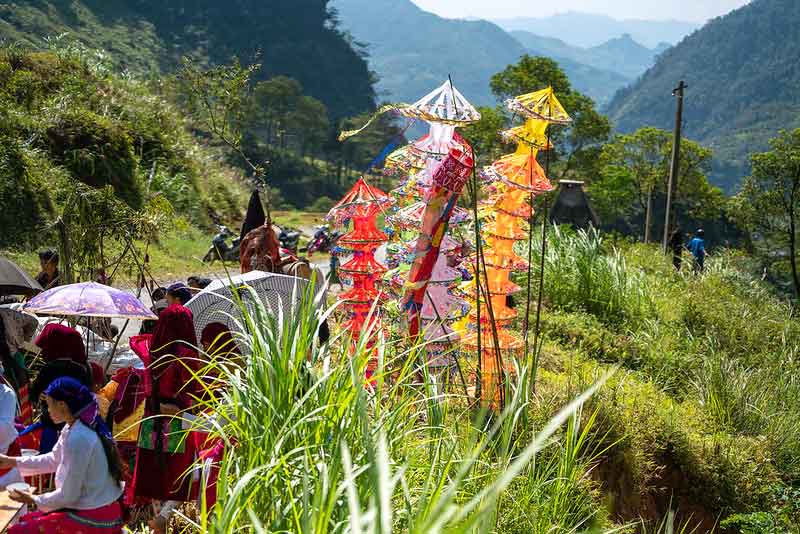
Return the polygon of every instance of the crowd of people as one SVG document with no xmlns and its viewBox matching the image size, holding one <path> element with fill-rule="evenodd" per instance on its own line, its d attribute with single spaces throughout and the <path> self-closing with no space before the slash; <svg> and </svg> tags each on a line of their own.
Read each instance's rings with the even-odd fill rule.
<svg viewBox="0 0 800 534">
<path fill-rule="evenodd" d="M 129 509 L 142 510 L 152 507 L 148 526 L 156 533 L 166 533 L 171 514 L 182 503 L 204 499 L 207 507 L 215 501 L 216 465 L 225 449 L 220 441 L 211 439 L 198 422 L 213 416 L 207 406 L 219 390 L 217 365 L 241 365 L 240 353 L 233 335 L 223 323 L 208 323 L 197 340 L 192 313 L 185 305 L 196 292 L 209 284 L 210 280 L 192 276 L 188 281 L 152 291 L 157 320 L 142 323 L 141 332 L 130 339 L 130 346 L 144 366 L 123 368 L 109 377 L 102 366 L 89 361 L 83 335 L 74 327 L 54 322 L 46 324 L 33 343 L 39 352 L 35 357 L 24 357 L 22 344 L 12 341 L 14 325 L 0 316 L 0 454 L 0 489 L 8 488 L 10 498 L 34 509 L 8 530 L 12 534 L 63 532 L 76 533 L 120 533 L 130 519 Z M 51 288 L 59 284 L 58 254 L 50 250 L 40 253 L 42 272 L 36 277 L 42 287 Z"/>
</svg>

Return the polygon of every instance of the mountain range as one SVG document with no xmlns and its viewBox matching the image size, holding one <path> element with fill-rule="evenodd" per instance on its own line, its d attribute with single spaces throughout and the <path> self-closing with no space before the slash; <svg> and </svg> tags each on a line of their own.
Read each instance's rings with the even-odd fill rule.
<svg viewBox="0 0 800 534">
<path fill-rule="evenodd" d="M 370 67 L 378 74 L 378 94 L 381 99 L 392 101 L 413 101 L 425 94 L 450 74 L 462 93 L 476 105 L 492 105 L 496 102 L 489 89 L 490 77 L 518 60 L 524 54 L 549 56 L 558 61 L 576 88 L 602 105 L 609 101 L 617 90 L 629 84 L 652 64 L 656 55 L 669 46 L 663 42 L 653 50 L 638 43 L 629 35 L 619 35 L 598 46 L 586 48 L 557 39 L 544 37 L 523 31 L 508 33 L 495 24 L 482 20 L 449 19 L 424 11 L 409 0 L 333 0 L 332 5 L 343 28 L 352 34 L 356 42 L 364 44 L 369 57 Z"/>
<path fill-rule="evenodd" d="M 568 12 L 542 18 L 524 17 L 492 20 L 506 31 L 525 31 L 545 37 L 553 37 L 583 48 L 588 48 L 596 46 L 623 35 L 628 34 L 638 42 L 649 48 L 658 48 L 662 43 L 675 44 L 701 26 L 695 23 L 679 21 L 621 20 L 602 15 L 575 12 Z"/>
<path fill-rule="evenodd" d="M 609 40 L 597 46 L 585 48 L 569 44 L 557 38 L 540 36 L 526 31 L 513 31 L 509 33 L 528 49 L 541 55 L 547 55 L 558 60 L 563 59 L 594 67 L 601 70 L 615 72 L 632 81 L 653 65 L 657 56 L 671 46 L 667 43 L 663 42 L 653 49 L 648 48 L 636 41 L 629 33 Z"/>
<path fill-rule="evenodd" d="M 715 152 L 713 175 L 714 181 L 728 190 L 734 190 L 741 179 L 748 171 L 749 153 L 766 149 L 769 140 L 781 129 L 800 127 L 800 61 L 800 3 L 795 0 L 753 0 L 750 4 L 716 19 L 660 55 L 655 65 L 633 85 L 618 92 L 607 110 L 619 131 L 628 132 L 647 125 L 670 129 L 674 122 L 675 100 L 669 95 L 680 79 L 689 85 L 686 91 L 684 115 L 684 135 L 711 147 Z"/>
</svg>

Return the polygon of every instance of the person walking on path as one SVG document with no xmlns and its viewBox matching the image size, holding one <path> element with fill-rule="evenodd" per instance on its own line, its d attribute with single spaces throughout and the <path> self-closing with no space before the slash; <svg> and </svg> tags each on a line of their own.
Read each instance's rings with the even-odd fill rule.
<svg viewBox="0 0 800 534">
<path fill-rule="evenodd" d="M 671 234 L 669 240 L 669 247 L 672 253 L 672 262 L 674 267 L 678 273 L 681 269 L 682 263 L 682 254 L 684 246 L 684 241 L 683 233 L 679 227 L 676 227 Z"/>
<path fill-rule="evenodd" d="M 694 237 L 689 243 L 688 247 L 693 256 L 693 267 L 695 272 L 704 272 L 704 262 L 706 255 L 704 236 L 704 229 L 698 229 Z"/>
</svg>

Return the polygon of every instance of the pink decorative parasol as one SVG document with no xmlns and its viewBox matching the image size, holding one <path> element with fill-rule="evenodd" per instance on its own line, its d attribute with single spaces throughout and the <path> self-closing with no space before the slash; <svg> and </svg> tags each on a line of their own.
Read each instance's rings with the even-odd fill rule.
<svg viewBox="0 0 800 534">
<path fill-rule="evenodd" d="M 56 287 L 41 293 L 29 301 L 24 307 L 24 311 L 45 315 L 98 317 L 119 318 L 137 320 L 154 320 L 158 317 L 132 294 L 112 287 L 92 282 L 85 282 Z"/>
</svg>

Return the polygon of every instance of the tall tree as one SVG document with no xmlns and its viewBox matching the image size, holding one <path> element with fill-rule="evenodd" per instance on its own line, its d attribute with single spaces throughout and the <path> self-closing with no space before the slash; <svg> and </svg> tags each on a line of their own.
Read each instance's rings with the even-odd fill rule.
<svg viewBox="0 0 800 534">
<path fill-rule="evenodd" d="M 621 219 L 631 224 L 632 219 L 644 215 L 642 234 L 646 242 L 650 240 L 652 219 L 655 197 L 664 195 L 669 174 L 670 158 L 672 147 L 672 133 L 647 126 L 629 135 L 618 135 L 602 148 L 599 158 L 600 173 L 590 186 L 590 193 L 596 208 L 604 220 L 609 221 Z M 674 201 L 681 211 L 696 219 L 713 218 L 719 215 L 722 204 L 722 193 L 708 182 L 706 175 L 709 168 L 712 154 L 709 149 L 689 140 L 683 139 L 681 146 L 682 157 L 678 175 L 677 195 Z"/>
<path fill-rule="evenodd" d="M 490 163 L 502 155 L 503 144 L 498 132 L 508 126 L 509 121 L 502 108 L 498 106 L 494 108 L 486 107 L 479 107 L 478 110 L 481 115 L 481 120 L 462 129 L 461 133 L 471 143 L 480 164 L 485 165 Z"/>
<path fill-rule="evenodd" d="M 752 166 L 752 175 L 745 180 L 741 191 L 735 200 L 735 212 L 750 234 L 752 243 L 760 254 L 772 263 L 776 260 L 784 259 L 788 260 L 795 297 L 800 299 L 800 276 L 797 265 L 798 229 L 800 222 L 800 128 L 792 132 L 782 131 L 779 136 L 770 142 L 772 150 L 751 156 Z"/>
<path fill-rule="evenodd" d="M 501 100 L 551 86 L 562 104 L 573 119 L 572 124 L 566 127 L 550 127 L 550 132 L 555 149 L 551 153 L 551 162 L 556 163 L 556 175 L 560 178 L 564 178 L 573 173 L 585 179 L 591 179 L 596 169 L 594 164 L 602 146 L 608 139 L 611 130 L 610 121 L 596 110 L 594 102 L 588 97 L 573 89 L 567 76 L 555 61 L 549 58 L 524 55 L 517 64 L 507 66 L 503 71 L 493 76 L 490 83 L 493 94 Z"/>
</svg>

